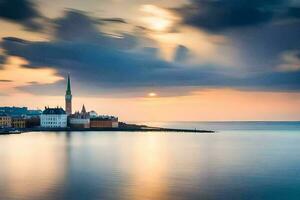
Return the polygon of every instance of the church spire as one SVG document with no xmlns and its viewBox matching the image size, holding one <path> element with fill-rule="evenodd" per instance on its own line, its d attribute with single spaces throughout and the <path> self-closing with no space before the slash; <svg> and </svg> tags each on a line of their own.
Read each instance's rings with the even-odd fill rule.
<svg viewBox="0 0 300 200">
<path fill-rule="evenodd" d="M 86 110 L 84 104 L 83 105 L 81 113 L 85 114 L 86 112 Z"/>
<path fill-rule="evenodd" d="M 71 95 L 71 90 L 70 77 L 68 73 L 67 82 L 67 86 L 66 95 Z"/>
<path fill-rule="evenodd" d="M 72 98 L 71 89 L 70 76 L 68 73 L 67 82 L 67 87 L 65 97 L 65 106 L 66 112 L 68 115 L 72 114 Z"/>
</svg>

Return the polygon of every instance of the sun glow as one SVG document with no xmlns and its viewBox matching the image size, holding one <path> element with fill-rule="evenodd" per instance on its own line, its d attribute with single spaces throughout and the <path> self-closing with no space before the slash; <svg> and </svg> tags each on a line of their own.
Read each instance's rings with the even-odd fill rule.
<svg viewBox="0 0 300 200">
<path fill-rule="evenodd" d="M 0 83 L 0 90 L 9 93 L 16 92 L 16 88 L 36 84 L 51 84 L 63 79 L 64 78 L 57 75 L 57 71 L 49 67 L 33 69 L 24 67 L 25 66 L 29 64 L 28 61 L 23 58 L 19 57 L 12 56 L 8 58 L 6 63 L 5 63 L 3 68 L 0 72 L 0 80 L 2 80 Z M 3 79 L 4 80 L 6 80 L 4 83 Z"/>
<path fill-rule="evenodd" d="M 152 97 L 156 97 L 157 95 L 157 93 L 151 92 L 147 94 L 149 95 L 147 96 Z"/>
<path fill-rule="evenodd" d="M 142 17 L 142 20 L 147 26 L 149 28 L 156 31 L 165 31 L 170 28 L 171 28 L 174 23 L 179 20 L 178 17 L 177 17 L 168 11 L 154 5 L 144 5 L 141 7 L 141 11 L 145 14 L 145 17 Z"/>
</svg>

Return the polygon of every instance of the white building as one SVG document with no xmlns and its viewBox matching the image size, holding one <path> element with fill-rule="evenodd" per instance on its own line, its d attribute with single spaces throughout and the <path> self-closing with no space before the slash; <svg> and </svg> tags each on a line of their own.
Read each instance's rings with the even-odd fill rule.
<svg viewBox="0 0 300 200">
<path fill-rule="evenodd" d="M 41 118 L 41 127 L 50 128 L 63 128 L 67 127 L 67 115 L 65 111 L 61 108 L 48 108 L 50 107 L 46 108 L 45 109 L 41 115 L 40 120 Z"/>
</svg>

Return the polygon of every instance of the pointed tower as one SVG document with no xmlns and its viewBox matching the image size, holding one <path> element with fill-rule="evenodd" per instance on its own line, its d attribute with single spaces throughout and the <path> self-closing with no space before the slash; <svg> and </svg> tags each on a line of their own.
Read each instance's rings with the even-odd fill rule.
<svg viewBox="0 0 300 200">
<path fill-rule="evenodd" d="M 86 114 L 86 110 L 84 104 L 83 105 L 81 112 L 82 114 Z"/>
<path fill-rule="evenodd" d="M 67 82 L 67 88 L 65 96 L 65 108 L 67 115 L 73 114 L 72 113 L 72 97 L 71 88 L 70 77 L 68 73 Z"/>
</svg>

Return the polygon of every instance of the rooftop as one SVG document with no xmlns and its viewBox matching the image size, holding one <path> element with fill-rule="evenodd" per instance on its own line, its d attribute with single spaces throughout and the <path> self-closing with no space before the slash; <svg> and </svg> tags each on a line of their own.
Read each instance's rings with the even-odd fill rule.
<svg viewBox="0 0 300 200">
<path fill-rule="evenodd" d="M 66 113 L 63 109 L 58 107 L 56 108 L 48 108 L 50 107 L 46 108 L 45 109 L 42 114 L 49 114 L 47 115 L 52 114 L 54 115 L 55 113 L 55 115 L 66 114 Z"/>
<path fill-rule="evenodd" d="M 110 120 L 115 121 L 119 120 L 118 119 L 117 117 L 111 116 L 99 116 L 97 117 L 92 118 L 89 120 L 94 121 L 100 120 L 103 121 L 112 121 Z"/>
</svg>

